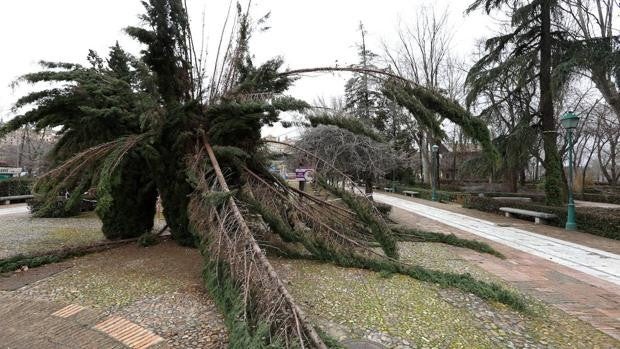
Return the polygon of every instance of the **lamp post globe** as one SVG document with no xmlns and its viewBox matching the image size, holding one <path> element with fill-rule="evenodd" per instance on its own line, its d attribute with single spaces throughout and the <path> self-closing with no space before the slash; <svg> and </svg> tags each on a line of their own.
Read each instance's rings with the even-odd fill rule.
<svg viewBox="0 0 620 349">
<path fill-rule="evenodd" d="M 580 119 L 574 112 L 570 111 L 562 115 L 561 119 L 561 123 L 562 127 L 568 130 L 574 130 L 577 126 L 579 122 Z"/>
<path fill-rule="evenodd" d="M 567 217 L 565 228 L 567 230 L 572 231 L 577 229 L 575 207 L 573 195 L 573 155 L 574 151 L 573 132 L 577 127 L 580 119 L 574 112 L 570 111 L 561 116 L 561 126 L 567 130 L 568 152 L 569 157 L 568 182 L 568 194 Z"/>
</svg>

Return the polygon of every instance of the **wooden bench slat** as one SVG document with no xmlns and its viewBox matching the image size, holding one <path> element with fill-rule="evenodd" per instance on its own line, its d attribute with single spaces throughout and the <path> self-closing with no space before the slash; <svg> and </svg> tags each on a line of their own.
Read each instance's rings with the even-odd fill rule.
<svg viewBox="0 0 620 349">
<path fill-rule="evenodd" d="M 556 218 L 557 216 L 554 214 L 547 213 L 528 210 L 512 208 L 508 207 L 502 207 L 501 206 L 500 211 L 517 214 L 548 219 Z"/>
<path fill-rule="evenodd" d="M 0 201 L 7 200 L 18 200 L 27 199 L 31 199 L 35 196 L 31 195 L 17 195 L 13 196 L 10 196 L 0 197 Z"/>
</svg>

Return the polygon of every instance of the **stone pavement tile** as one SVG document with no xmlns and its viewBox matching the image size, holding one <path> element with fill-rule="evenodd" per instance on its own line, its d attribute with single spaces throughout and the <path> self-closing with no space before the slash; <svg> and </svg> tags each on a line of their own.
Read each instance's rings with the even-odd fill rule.
<svg viewBox="0 0 620 349">
<path fill-rule="evenodd" d="M 583 320 L 616 339 L 620 339 L 620 320 L 615 310 L 620 310 L 620 287 L 612 283 L 504 245 L 415 214 L 398 208 L 392 208 L 392 218 L 398 223 L 423 230 L 438 231 L 454 234 L 458 237 L 482 241 L 487 243 L 507 257 L 505 260 L 466 249 L 459 249 L 458 255 L 515 286 L 523 292 L 539 299 Z M 611 248 L 606 249 L 614 253 L 620 252 L 620 242 L 614 241 Z M 590 234 L 582 234 L 578 237 L 573 236 L 572 241 L 578 243 L 583 239 L 583 235 L 591 238 Z M 467 214 L 468 212 L 450 207 L 451 210 Z M 600 244 L 600 238 L 609 242 L 609 239 L 594 237 Z M 490 217 L 475 216 L 486 220 Z M 441 209 L 446 209 L 446 205 L 442 205 Z M 598 249 L 602 246 L 591 246 Z M 599 311 L 607 309 L 611 311 Z M 526 229 L 530 230 L 529 225 Z"/>
<path fill-rule="evenodd" d="M 567 231 L 563 228 L 546 225 L 538 225 L 528 221 L 516 218 L 507 218 L 502 215 L 465 208 L 458 204 L 447 204 L 434 202 L 426 200 L 411 198 L 400 195 L 389 194 L 392 196 L 433 207 L 435 207 L 477 218 L 501 224 L 507 224 L 513 227 L 522 229 L 543 235 L 563 240 L 617 254 L 620 254 L 620 241 L 578 231 Z"/>
<path fill-rule="evenodd" d="M 611 309 L 613 308 L 601 309 L 600 308 L 595 310 L 598 311 L 606 315 L 607 316 L 612 317 L 619 321 L 620 321 L 620 309 Z"/>
<path fill-rule="evenodd" d="M 58 303 L 21 297 L 15 297 L 6 293 L 0 293 L 0 336 L 3 340 L 0 344 L 0 348 L 29 348 L 45 349 L 64 348 L 111 348 L 122 347 L 117 341 L 92 329 L 93 323 L 83 323 L 75 321 L 76 315 L 63 318 L 51 315 L 55 312 L 63 308 L 67 305 Z M 84 309 L 79 313 L 95 312 L 89 309 Z"/>
</svg>

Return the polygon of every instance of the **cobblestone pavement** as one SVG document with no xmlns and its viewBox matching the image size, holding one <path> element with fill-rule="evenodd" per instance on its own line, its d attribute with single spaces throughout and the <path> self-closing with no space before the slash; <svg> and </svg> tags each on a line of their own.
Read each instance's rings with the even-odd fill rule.
<svg viewBox="0 0 620 349">
<path fill-rule="evenodd" d="M 56 250 L 68 246 L 76 246 L 100 241 L 104 239 L 101 229 L 101 223 L 94 213 L 86 213 L 74 218 L 56 218 L 52 219 L 42 218 L 31 218 L 29 212 L 13 212 L 12 214 L 0 215 L 0 259 L 23 253 L 39 252 L 49 250 Z M 0 212 L 5 209 L 0 208 Z"/>
<path fill-rule="evenodd" d="M 57 250 L 64 247 L 71 247 L 94 243 L 105 239 L 101 231 L 101 222 L 94 212 L 83 213 L 77 217 L 63 218 L 32 218 L 24 204 L 16 205 L 0 206 L 0 259 L 23 253 L 42 252 L 49 250 Z M 155 218 L 154 230 L 162 229 L 165 224 L 164 220 Z M 10 214 L 2 214 L 8 210 Z"/>
<path fill-rule="evenodd" d="M 0 293 L 0 338 L 13 338 L 10 345 L 0 340 L 0 348 L 104 348 L 127 347 L 128 343 L 113 339 L 129 339 L 122 335 L 128 331 L 121 327 L 114 329 L 114 323 L 127 323 L 126 327 L 146 330 L 163 340 L 149 348 L 225 348 L 227 343 L 227 333 L 222 316 L 201 285 L 202 258 L 197 250 L 181 247 L 171 241 L 147 248 L 143 248 L 133 244 L 63 262 L 65 269 L 50 276 L 44 273 L 42 279 L 13 291 Z M 61 320 L 49 315 L 70 303 L 85 308 L 75 316 Z M 113 324 L 107 326 L 111 334 L 102 335 L 101 331 L 92 329 L 106 319 L 112 319 Z M 140 330 L 136 332 L 134 339 L 139 338 Z M 4 280 L 0 276 L 0 287 Z M 20 273 L 27 273 L 36 269 Z"/>
<path fill-rule="evenodd" d="M 370 271 L 338 267 L 315 262 L 280 259 L 271 260 L 296 300 L 318 326 L 335 338 L 341 341 L 365 339 L 394 349 L 423 348 L 618 348 L 620 343 L 585 322 L 533 299 L 528 300 L 530 313 L 522 313 L 514 311 L 503 305 L 486 302 L 476 296 L 455 289 L 443 288 L 400 275 L 386 277 Z M 429 243 L 401 243 L 401 256 L 411 262 L 426 260 L 426 265 L 432 265 L 444 270 L 458 271 L 460 265 L 469 267 L 464 272 L 470 272 L 477 278 L 495 280 L 496 276 L 458 257 L 455 252 L 461 248 Z"/>
<path fill-rule="evenodd" d="M 486 242 L 505 255 L 507 259 L 503 260 L 464 249 L 455 249 L 456 256 L 468 261 L 501 279 L 520 290 L 592 325 L 599 330 L 615 338 L 620 340 L 620 286 L 530 254 L 455 228 L 395 207 L 391 217 L 398 222 L 415 228 L 446 233 L 452 233 L 463 238 L 476 239 Z M 491 220 L 497 223 L 513 224 L 538 233 L 557 238 L 564 236 L 567 240 L 577 243 L 587 244 L 591 247 L 598 248 L 605 247 L 606 251 L 617 253 L 620 248 L 620 242 L 580 233 L 566 233 L 561 229 L 547 226 L 541 227 L 518 220 L 485 214 L 480 214 L 452 205 L 430 203 L 429 206 L 434 206 L 460 213 Z M 426 205 L 424 200 L 407 199 Z"/>
</svg>

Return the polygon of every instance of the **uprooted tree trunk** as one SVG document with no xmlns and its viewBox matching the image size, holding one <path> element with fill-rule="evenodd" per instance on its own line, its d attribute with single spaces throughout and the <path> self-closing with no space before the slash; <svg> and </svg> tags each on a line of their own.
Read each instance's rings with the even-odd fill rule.
<svg viewBox="0 0 620 349">
<path fill-rule="evenodd" d="M 212 148 L 205 137 L 203 141 L 212 168 L 217 182 L 208 186 L 204 172 L 196 171 L 201 175 L 198 184 L 198 190 L 226 194 L 225 202 L 220 204 L 218 209 L 213 206 L 205 206 L 200 197 L 192 199 L 191 219 L 200 228 L 206 214 L 216 226 L 208 230 L 200 229 L 199 233 L 210 233 L 205 237 L 210 255 L 206 257 L 217 263 L 225 261 L 235 279 L 242 284 L 245 304 L 246 309 L 250 307 L 248 295 L 256 290 L 251 288 L 260 287 L 261 299 L 253 302 L 252 306 L 258 308 L 258 312 L 273 320 L 270 325 L 276 329 L 274 335 L 286 343 L 293 343 L 297 341 L 302 349 L 307 343 L 316 348 L 327 348 L 316 331 L 309 323 L 305 314 L 297 305 L 263 252 L 249 227 L 243 214 L 237 205 L 234 199 Z"/>
</svg>

